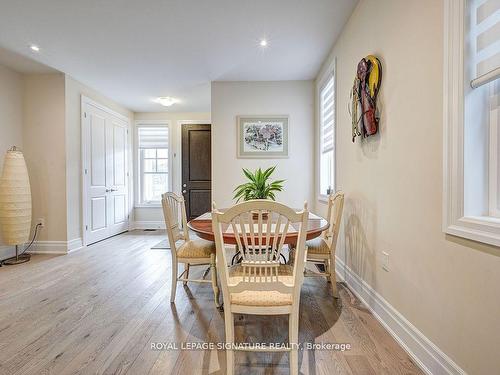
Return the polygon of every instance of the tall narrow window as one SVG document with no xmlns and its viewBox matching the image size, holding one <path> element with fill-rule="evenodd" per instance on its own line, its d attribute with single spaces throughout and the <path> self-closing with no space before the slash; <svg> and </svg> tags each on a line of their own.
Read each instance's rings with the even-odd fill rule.
<svg viewBox="0 0 500 375">
<path fill-rule="evenodd" d="M 500 247 L 500 40 L 500 0 L 444 0 L 445 49 L 444 92 L 445 101 L 444 132 L 444 188 L 443 229 L 447 233 L 495 245 Z"/>
<path fill-rule="evenodd" d="M 138 126 L 137 131 L 138 161 L 138 181 L 139 203 L 142 205 L 156 205 L 160 203 L 161 199 L 161 195 L 169 190 L 169 151 L 168 146 L 169 128 L 166 126 Z"/>
<path fill-rule="evenodd" d="M 484 214 L 500 218 L 500 144 L 499 140 L 500 110 L 500 0 L 469 0 L 469 18 L 468 39 L 466 43 L 467 58 L 465 63 L 467 76 L 470 80 L 470 87 L 466 93 L 466 115 L 466 135 L 471 134 L 477 139 L 481 134 L 486 140 L 489 127 L 489 143 L 480 144 L 476 141 L 470 145 L 471 153 L 478 153 L 472 149 L 483 148 L 485 153 L 489 151 L 489 212 L 478 212 Z M 482 132 L 473 129 L 486 129 Z"/>
<path fill-rule="evenodd" d="M 319 183 L 321 196 L 326 196 L 334 191 L 335 181 L 334 182 L 335 170 L 334 150 L 335 142 L 335 107 L 334 76 L 330 74 L 320 91 L 319 99 L 320 105 L 319 111 L 320 143 L 320 179 Z"/>
</svg>

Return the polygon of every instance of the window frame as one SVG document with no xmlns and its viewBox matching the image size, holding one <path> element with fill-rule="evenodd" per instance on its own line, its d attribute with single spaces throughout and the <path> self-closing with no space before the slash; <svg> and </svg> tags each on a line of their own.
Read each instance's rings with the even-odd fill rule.
<svg viewBox="0 0 500 375">
<path fill-rule="evenodd" d="M 317 200 L 324 203 L 328 202 L 328 195 L 321 193 L 321 178 L 322 154 L 323 156 L 322 147 L 322 112 L 321 93 L 330 80 L 331 78 L 333 81 L 333 117 L 334 121 L 333 130 L 333 150 L 331 151 L 333 160 L 333 171 L 332 175 L 333 179 L 332 189 L 336 192 L 337 178 L 336 138 L 337 112 L 337 93 L 336 70 L 336 57 L 328 67 L 317 82 L 316 98 L 317 122 L 318 129 L 317 134 L 317 190 Z"/>
<path fill-rule="evenodd" d="M 167 181 L 169 190 L 172 190 L 172 131 L 170 121 L 166 120 L 140 120 L 135 121 L 134 132 L 134 167 L 135 171 L 134 176 L 134 208 L 161 208 L 161 201 L 148 203 L 146 202 L 142 202 L 142 187 L 143 173 L 141 173 L 143 160 L 140 155 L 140 150 L 138 146 L 138 134 L 140 128 L 149 127 L 166 127 L 168 130 L 168 164 Z"/>
<path fill-rule="evenodd" d="M 500 219 L 490 216 L 474 216 L 465 214 L 464 169 L 465 97 L 465 76 L 464 71 L 467 4 L 465 0 L 444 0 L 444 52 L 443 123 L 443 218 L 442 229 L 444 233 L 500 247 Z"/>
<path fill-rule="evenodd" d="M 500 208 L 499 183 L 500 175 L 499 171 L 500 165 L 500 145 L 498 141 L 500 126 L 500 122 L 497 117 L 492 121 L 490 117 L 489 126 L 489 161 L 488 180 L 489 178 L 488 195 L 489 201 L 488 203 L 490 216 L 500 219 Z M 495 111 L 500 111 L 500 109 L 493 110 L 490 110 L 490 114 Z"/>
</svg>

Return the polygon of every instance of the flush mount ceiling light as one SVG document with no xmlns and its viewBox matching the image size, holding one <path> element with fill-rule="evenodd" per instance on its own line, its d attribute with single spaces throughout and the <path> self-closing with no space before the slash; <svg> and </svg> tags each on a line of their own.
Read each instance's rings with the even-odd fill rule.
<svg viewBox="0 0 500 375">
<path fill-rule="evenodd" d="M 29 47 L 32 51 L 36 52 L 39 52 L 40 50 L 39 46 L 33 44 Z"/>
<path fill-rule="evenodd" d="M 268 43 L 266 39 L 261 39 L 259 44 L 260 44 L 261 47 L 267 47 Z"/>
<path fill-rule="evenodd" d="M 163 106 L 168 107 L 173 105 L 174 104 L 179 102 L 179 100 L 172 97 L 157 97 L 159 98 L 155 99 L 155 102 L 160 104 Z"/>
</svg>

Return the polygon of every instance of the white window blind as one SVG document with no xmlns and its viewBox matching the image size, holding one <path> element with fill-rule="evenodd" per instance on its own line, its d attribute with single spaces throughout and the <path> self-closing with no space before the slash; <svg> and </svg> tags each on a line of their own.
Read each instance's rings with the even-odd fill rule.
<svg viewBox="0 0 500 375">
<path fill-rule="evenodd" d="M 320 146 L 320 172 L 319 190 L 320 195 L 325 196 L 331 194 L 334 188 L 334 170 L 335 166 L 334 159 L 335 133 L 335 96 L 334 75 L 330 74 L 326 79 L 319 93 L 319 108 Z"/>
<path fill-rule="evenodd" d="M 137 151 L 138 159 L 137 168 L 138 204 L 147 206 L 150 205 L 159 205 L 161 199 L 161 195 L 169 190 L 169 127 L 162 125 L 138 125 L 137 130 Z"/>
<path fill-rule="evenodd" d="M 151 149 L 168 148 L 168 127 L 164 126 L 158 126 L 154 127 L 138 127 L 138 149 Z"/>
<path fill-rule="evenodd" d="M 472 5 L 471 19 L 472 23 L 471 32 L 472 34 L 470 39 L 473 46 L 473 71 L 471 83 L 472 88 L 476 88 L 499 78 L 500 78 L 500 0 L 472 0 Z"/>
<path fill-rule="evenodd" d="M 489 155 L 490 153 L 489 164 L 489 216 L 500 217 L 500 80 L 498 80 L 489 84 L 489 91 L 488 95 L 489 101 L 488 105 L 489 113 L 489 126 L 490 134 Z"/>
<path fill-rule="evenodd" d="M 328 80 L 326 84 L 321 91 L 320 98 L 320 112 L 321 140 L 321 149 L 322 153 L 328 152 L 334 149 L 334 80 L 332 75 Z"/>
</svg>

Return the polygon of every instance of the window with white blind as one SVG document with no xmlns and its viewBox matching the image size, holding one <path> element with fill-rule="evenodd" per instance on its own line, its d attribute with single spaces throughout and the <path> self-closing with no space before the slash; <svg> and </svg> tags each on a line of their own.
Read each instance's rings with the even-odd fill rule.
<svg viewBox="0 0 500 375">
<path fill-rule="evenodd" d="M 443 228 L 446 233 L 500 246 L 500 0 L 445 0 L 445 74 L 444 91 L 445 103 L 444 162 L 444 193 Z"/>
<path fill-rule="evenodd" d="M 161 195 L 169 190 L 169 127 L 166 125 L 138 125 L 137 128 L 137 172 L 138 201 L 139 205 L 159 205 L 161 200 Z"/>
<path fill-rule="evenodd" d="M 334 77 L 332 73 L 325 78 L 319 93 L 319 120 L 320 138 L 319 147 L 320 151 L 319 160 L 319 194 L 323 197 L 328 195 L 335 190 L 335 154 L 334 150 L 335 146 L 335 92 Z"/>
<path fill-rule="evenodd" d="M 467 53 L 465 65 L 467 78 L 470 82 L 470 88 L 466 95 L 465 109 L 470 113 L 466 120 L 466 127 L 478 126 L 489 130 L 489 145 L 484 145 L 489 148 L 488 157 L 489 161 L 488 176 L 488 216 L 500 218 L 500 133 L 499 129 L 500 121 L 500 0 L 469 0 L 468 7 L 469 24 L 466 28 L 467 35 L 466 46 Z M 483 131 L 485 139 L 488 135 L 488 131 Z M 479 146 L 476 141 L 470 148 Z"/>
<path fill-rule="evenodd" d="M 494 81 L 500 77 L 500 0 L 470 0 L 468 13 L 470 21 L 469 32 L 469 40 L 471 53 L 469 57 L 472 67 L 471 87 L 474 89 Z"/>
</svg>

